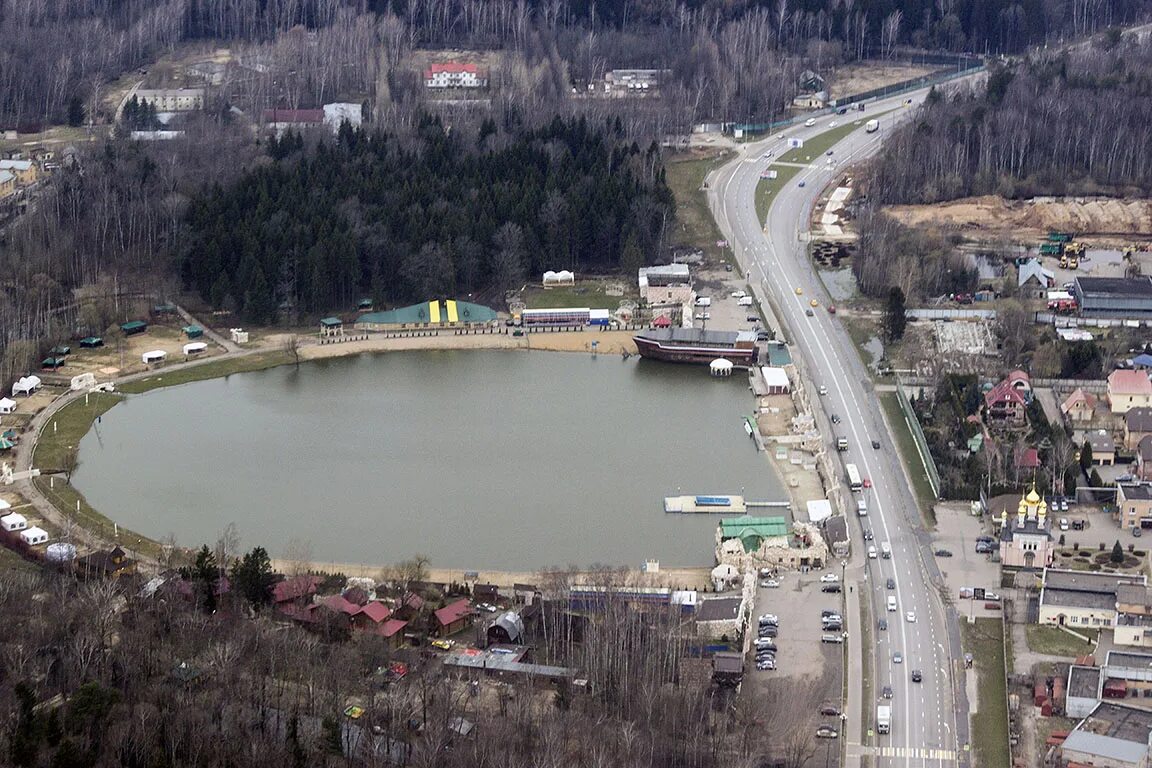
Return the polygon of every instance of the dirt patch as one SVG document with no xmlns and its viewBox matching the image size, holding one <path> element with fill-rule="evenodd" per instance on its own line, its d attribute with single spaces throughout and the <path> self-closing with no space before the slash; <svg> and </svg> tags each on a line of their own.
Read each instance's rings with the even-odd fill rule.
<svg viewBox="0 0 1152 768">
<path fill-rule="evenodd" d="M 837 69 L 828 80 L 828 87 L 831 98 L 838 98 L 871 90 L 929 74 L 939 68 L 895 64 L 887 65 L 865 64 L 851 64 Z"/>
<path fill-rule="evenodd" d="M 1037 198 L 1026 200 L 1010 200 L 989 195 L 928 206 L 888 206 L 885 211 L 906 225 L 932 227 L 977 240 L 1004 238 L 1020 241 L 1038 240 L 1053 230 L 1075 232 L 1078 239 L 1092 245 L 1117 247 L 1133 242 L 1150 242 L 1152 238 L 1152 200 L 1135 199 L 1081 198 Z"/>
</svg>

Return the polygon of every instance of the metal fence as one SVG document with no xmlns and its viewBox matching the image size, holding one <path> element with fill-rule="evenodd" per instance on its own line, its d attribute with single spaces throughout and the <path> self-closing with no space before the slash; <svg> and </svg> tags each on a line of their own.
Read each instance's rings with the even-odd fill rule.
<svg viewBox="0 0 1152 768">
<path fill-rule="evenodd" d="M 920 320 L 976 319 L 983 320 L 992 320 L 996 318 L 997 314 L 995 310 L 970 309 L 941 309 L 920 308 L 916 309 L 906 309 L 905 317 Z"/>
<path fill-rule="evenodd" d="M 917 447 L 923 465 L 933 492 L 936 498 L 940 498 L 941 492 L 941 480 L 936 466 L 929 449 L 927 441 L 909 400 L 905 394 L 902 380 L 897 376 L 896 393 L 899 404 Z"/>
</svg>

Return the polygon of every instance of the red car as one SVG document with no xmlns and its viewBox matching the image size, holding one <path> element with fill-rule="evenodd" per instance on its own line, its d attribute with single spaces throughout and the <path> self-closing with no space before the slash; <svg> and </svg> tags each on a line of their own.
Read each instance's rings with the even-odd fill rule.
<svg viewBox="0 0 1152 768">
<path fill-rule="evenodd" d="M 827 309 L 828 313 L 831 314 L 836 314 L 836 309 L 835 305 L 829 305 Z"/>
<path fill-rule="evenodd" d="M 862 484 L 864 488 L 871 488 L 872 486 L 870 479 L 866 478 L 864 478 Z"/>
</svg>

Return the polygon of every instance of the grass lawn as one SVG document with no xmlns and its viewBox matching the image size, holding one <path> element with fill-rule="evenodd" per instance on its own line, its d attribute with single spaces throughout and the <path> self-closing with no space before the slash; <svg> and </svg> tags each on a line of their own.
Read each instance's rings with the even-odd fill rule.
<svg viewBox="0 0 1152 768">
<path fill-rule="evenodd" d="M 930 526 L 935 526 L 936 522 L 934 508 L 935 498 L 915 440 L 901 408 L 895 392 L 881 392 L 878 396 L 891 427 L 900 453 L 911 477 L 916 498 L 922 512 Z"/>
<path fill-rule="evenodd" d="M 728 152 L 710 157 L 694 157 L 686 154 L 673 156 L 665 163 L 666 181 L 676 200 L 676 223 L 670 239 L 676 244 L 703 249 L 706 254 L 713 255 L 717 253 L 716 243 L 723 239 L 708 207 L 703 185 L 706 175 L 729 159 Z"/>
<path fill-rule="evenodd" d="M 35 563 L 25 560 L 13 551 L 0 546 L 0 573 L 17 571 L 34 572 L 41 570 L 41 566 Z"/>
<path fill-rule="evenodd" d="M 48 473 L 63 467 L 68 453 L 89 430 L 96 418 L 109 410 L 124 399 L 119 395 L 101 392 L 87 395 L 88 403 L 82 398 L 68 404 L 55 414 L 42 430 L 33 457 L 33 465 Z"/>
<path fill-rule="evenodd" d="M 784 166 L 772 165 L 769 169 L 777 171 L 777 179 L 771 179 L 761 178 L 757 186 L 755 196 L 755 204 L 758 220 L 763 227 L 769 208 L 780 191 L 802 168 L 794 166 Z"/>
<path fill-rule="evenodd" d="M 979 736 L 972 739 L 972 747 L 976 753 L 977 765 L 991 768 L 1010 765 L 1008 738 L 1008 718 L 1003 637 L 1003 623 L 1000 619 L 980 618 L 973 624 L 961 621 L 964 651 L 972 654 L 979 678 L 978 691 L 978 711 L 972 717 L 971 732 Z"/>
<path fill-rule="evenodd" d="M 524 291 L 523 297 L 528 308 L 575 308 L 583 307 L 614 310 L 618 308 L 622 299 L 636 297 L 618 296 L 609 296 L 604 291 L 604 284 L 597 282 L 587 282 L 568 287 L 546 289 L 533 287 Z"/>
<path fill-rule="evenodd" d="M 861 718 L 858 737 L 862 743 L 866 743 L 868 730 L 874 727 L 874 719 L 867 713 L 868 703 L 874 700 L 873 685 L 872 654 L 864 653 L 865 662 L 863 666 L 863 678 L 860 682 L 861 688 L 861 699 L 865 706 L 865 716 Z M 875 626 L 875 622 L 871 615 L 869 601 L 860 599 L 860 622 L 859 641 L 862 649 L 868 649 L 874 647 L 873 639 L 873 632 L 878 631 Z M 848 700 L 847 687 L 855 683 L 845 675 L 844 688 L 844 701 L 846 706 Z"/>
<path fill-rule="evenodd" d="M 1085 654 L 1094 649 L 1092 645 L 1081 640 L 1056 627 L 1033 625 L 1027 625 L 1025 628 L 1028 647 L 1033 652 L 1046 654 L 1072 657 Z M 1094 640 L 1098 637 L 1100 631 L 1087 629 L 1074 629 L 1078 634 L 1082 634 Z"/>
<path fill-rule="evenodd" d="M 262 370 L 291 362 L 289 354 L 280 350 L 212 360 L 201 364 L 171 371 L 159 370 L 153 375 L 126 383 L 119 387 L 120 391 L 131 394 L 138 394 L 159 388 L 226 376 L 235 373 Z"/>
</svg>

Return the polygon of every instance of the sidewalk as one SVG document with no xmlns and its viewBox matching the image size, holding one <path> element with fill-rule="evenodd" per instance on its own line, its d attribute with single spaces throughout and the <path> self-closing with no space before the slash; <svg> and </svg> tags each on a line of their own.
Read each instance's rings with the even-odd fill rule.
<svg viewBox="0 0 1152 768">
<path fill-rule="evenodd" d="M 857 626 L 856 631 L 849 633 L 845 676 L 847 691 L 846 713 L 847 719 L 844 730 L 844 767 L 849 768 L 859 768 L 861 764 L 861 751 L 858 747 L 861 742 L 861 734 L 867 714 L 864 710 L 862 698 L 863 692 L 864 669 L 863 665 L 864 651 L 862 646 L 863 629 L 860 625 L 860 591 L 854 587 L 862 586 L 862 582 L 850 582 L 846 599 L 846 616 L 850 626 Z"/>
</svg>

